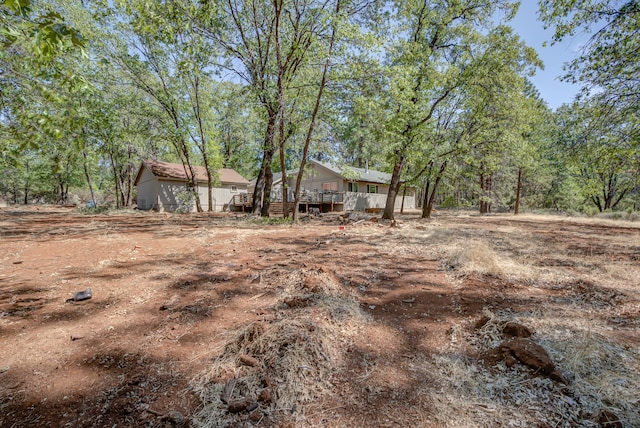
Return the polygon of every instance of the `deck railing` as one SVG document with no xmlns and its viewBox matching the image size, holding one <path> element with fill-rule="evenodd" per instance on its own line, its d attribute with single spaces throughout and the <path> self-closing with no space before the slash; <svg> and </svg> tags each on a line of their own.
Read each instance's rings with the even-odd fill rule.
<svg viewBox="0 0 640 428">
<path fill-rule="evenodd" d="M 339 204 L 344 202 L 344 192 L 304 192 L 300 195 L 300 199 L 299 203 L 304 204 Z M 233 195 L 231 205 L 238 206 L 252 206 L 252 195 L 245 193 Z M 279 198 L 271 202 L 273 203 L 281 203 L 283 198 Z M 293 202 L 292 198 L 290 198 L 289 203 Z"/>
<path fill-rule="evenodd" d="M 301 194 L 300 201 L 301 203 L 316 204 L 331 204 L 342 203 L 344 200 L 344 192 L 305 192 Z"/>
</svg>

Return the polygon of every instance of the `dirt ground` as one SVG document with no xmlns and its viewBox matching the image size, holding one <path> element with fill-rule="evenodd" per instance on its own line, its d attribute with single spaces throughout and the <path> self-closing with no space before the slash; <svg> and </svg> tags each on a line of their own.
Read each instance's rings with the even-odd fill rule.
<svg viewBox="0 0 640 428">
<path fill-rule="evenodd" d="M 235 214 L 177 215 L 133 212 L 89 215 L 67 208 L 45 207 L 13 208 L 0 208 L 0 427 L 91 426 L 551 426 L 638 426 L 640 353 L 640 224 L 546 216 L 481 216 L 437 211 L 433 220 L 420 220 L 417 214 L 400 216 L 397 227 L 361 215 L 344 220 L 333 214 L 303 219 L 300 225 L 269 223 Z M 256 353 L 228 373 L 209 371 L 246 329 L 309 318 L 307 335 L 320 334 L 324 321 L 338 332 L 319 354 L 332 369 L 330 376 L 314 376 L 309 362 L 297 367 L 294 379 L 318 393 L 289 398 L 285 409 L 276 398 L 284 398 L 284 378 L 265 379 L 261 387 L 275 395 L 236 411 L 218 402 L 212 411 L 207 401 L 215 382 L 220 387 L 249 374 L 268 355 Z M 566 381 L 566 385 L 522 365 L 501 362 L 494 368 L 482 362 L 484 353 L 506 340 L 501 327 L 513 320 L 534 329 L 533 341 L 545 348 Z M 327 283 L 356 302 L 360 321 L 322 314 L 315 292 Z M 73 301 L 74 293 L 91 288 L 90 300 Z"/>
</svg>

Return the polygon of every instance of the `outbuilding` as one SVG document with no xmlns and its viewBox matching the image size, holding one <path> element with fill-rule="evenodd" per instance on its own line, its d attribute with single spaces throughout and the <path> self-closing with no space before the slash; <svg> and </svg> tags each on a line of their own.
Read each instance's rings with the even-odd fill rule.
<svg viewBox="0 0 640 428">
<path fill-rule="evenodd" d="M 147 160 L 142 163 L 135 180 L 135 185 L 137 189 L 137 204 L 139 209 L 173 212 L 177 210 L 192 211 L 196 210 L 195 202 L 191 201 L 189 197 L 189 183 L 190 171 L 181 164 Z M 247 192 L 248 181 L 233 169 L 223 168 L 216 171 L 220 178 L 212 191 L 212 203 L 214 211 L 222 211 L 227 208 L 234 195 Z M 201 166 L 195 166 L 197 188 L 202 207 L 205 211 L 208 206 L 207 170 Z"/>
</svg>

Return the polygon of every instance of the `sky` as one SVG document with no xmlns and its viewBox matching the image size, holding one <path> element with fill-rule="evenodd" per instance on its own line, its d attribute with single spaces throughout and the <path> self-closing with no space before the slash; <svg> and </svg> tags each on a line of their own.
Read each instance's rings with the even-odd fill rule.
<svg viewBox="0 0 640 428">
<path fill-rule="evenodd" d="M 538 2 L 534 0 L 522 0 L 520 8 L 516 17 L 510 24 L 527 44 L 529 46 L 535 49 L 545 66 L 544 70 L 538 70 L 535 76 L 530 79 L 539 91 L 543 99 L 547 101 L 548 106 L 554 110 L 565 103 L 570 103 L 579 90 L 579 86 L 560 81 L 559 76 L 563 75 L 563 64 L 569 61 L 577 56 L 581 48 L 588 40 L 588 34 L 581 33 L 573 37 L 569 37 L 562 42 L 551 46 L 552 29 L 544 30 L 543 25 L 537 18 Z M 543 42 L 547 42 L 547 46 L 543 47 Z"/>
</svg>

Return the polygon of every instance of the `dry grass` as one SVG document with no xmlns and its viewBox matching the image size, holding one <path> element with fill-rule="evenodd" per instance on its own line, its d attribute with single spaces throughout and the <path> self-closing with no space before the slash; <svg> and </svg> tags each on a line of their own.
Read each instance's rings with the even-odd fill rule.
<svg viewBox="0 0 640 428">
<path fill-rule="evenodd" d="M 358 301 L 328 273 L 321 270 L 302 269 L 272 280 L 286 285 L 278 305 L 276 318 L 269 321 L 254 323 L 233 334 L 223 351 L 213 362 L 208 372 L 194 382 L 194 387 L 199 393 L 205 405 L 196 417 L 196 425 L 203 427 L 219 427 L 232 425 L 241 422 L 242 416 L 228 411 L 228 407 L 222 398 L 225 385 L 232 378 L 235 382 L 235 389 L 229 400 L 247 399 L 259 402 L 254 414 L 255 421 L 262 420 L 289 422 L 297 426 L 313 426 L 321 415 L 320 404 L 331 396 L 333 388 L 331 381 L 334 375 L 343 365 L 344 350 L 359 330 L 370 318 L 360 310 Z M 254 366 L 243 364 L 240 356 L 250 356 L 259 363 Z M 268 401 L 258 399 L 267 390 L 272 398 Z"/>
<path fill-rule="evenodd" d="M 530 215 L 517 218 L 495 216 L 488 218 L 468 216 L 444 217 L 430 222 L 407 220 L 395 231 L 368 223 L 349 230 L 349 235 L 397 257 L 419 256 L 438 259 L 451 275 L 451 292 L 461 292 L 470 277 L 479 282 L 491 277 L 513 287 L 505 291 L 505 297 L 518 297 L 518 292 L 539 299 L 529 307 L 483 311 L 489 321 L 479 329 L 472 328 L 477 317 L 456 323 L 450 330 L 449 346 L 416 362 L 412 369 L 416 378 L 431 378 L 435 382 L 418 391 L 423 405 L 405 416 L 417 426 L 485 427 L 506 426 L 597 427 L 593 414 L 606 409 L 618 415 L 625 426 L 639 426 L 640 350 L 637 346 L 640 304 L 636 297 L 640 267 L 635 259 L 638 245 L 637 236 L 576 228 L 580 225 L 640 228 L 638 222 L 593 218 L 564 218 Z M 206 405 L 197 419 L 200 426 L 226 426 L 238 422 L 238 417 L 228 412 L 220 397 L 227 379 L 237 378 L 236 397 L 255 397 L 265 388 L 264 376 L 274 379 L 272 404 L 261 404 L 262 415 L 269 420 L 301 426 L 316 426 L 323 404 L 332 393 L 331 375 L 344 366 L 344 349 L 369 320 L 361 311 L 356 299 L 330 273 L 301 269 L 274 280 L 284 283 L 276 318 L 257 330 L 255 324 L 235 333 L 207 373 L 195 383 Z M 536 330 L 532 339 L 545 348 L 560 371 L 572 380 L 569 385 L 560 384 L 518 365 L 508 369 L 503 363 L 491 369 L 475 357 L 505 341 L 502 329 L 507 321 L 517 321 Z M 259 368 L 240 365 L 238 355 L 248 354 L 260 360 Z M 616 336 L 619 331 L 635 338 L 631 343 Z M 373 380 L 381 367 L 372 366 L 368 376 Z M 301 307 L 284 307 L 285 302 L 301 302 Z M 553 231 L 573 228 L 561 238 Z M 321 284 L 312 292 L 307 283 Z M 540 228 L 536 231 L 528 227 L 532 223 Z"/>
<path fill-rule="evenodd" d="M 436 407 L 439 422 L 444 426 L 531 426 L 598 427 L 592 416 L 604 408 L 616 414 L 625 426 L 640 426 L 640 413 L 637 393 L 640 383 L 638 372 L 639 352 L 637 348 L 622 345 L 602 335 L 583 330 L 568 330 L 560 318 L 547 313 L 543 319 L 507 312 L 496 314 L 484 311 L 491 318 L 481 329 L 475 330 L 468 326 L 455 329 L 456 343 L 449 352 L 434 356 L 432 372 L 438 374 L 439 391 L 427 391 Z M 466 357 L 463 348 L 470 345 L 478 352 L 493 348 L 504 339 L 501 330 L 505 323 L 514 320 L 537 328 L 533 339 L 547 350 L 558 367 L 572 381 L 567 387 L 544 377 L 533 376 L 529 370 L 518 365 L 508 369 L 502 363 L 495 368 L 488 368 L 475 359 Z"/>
</svg>

